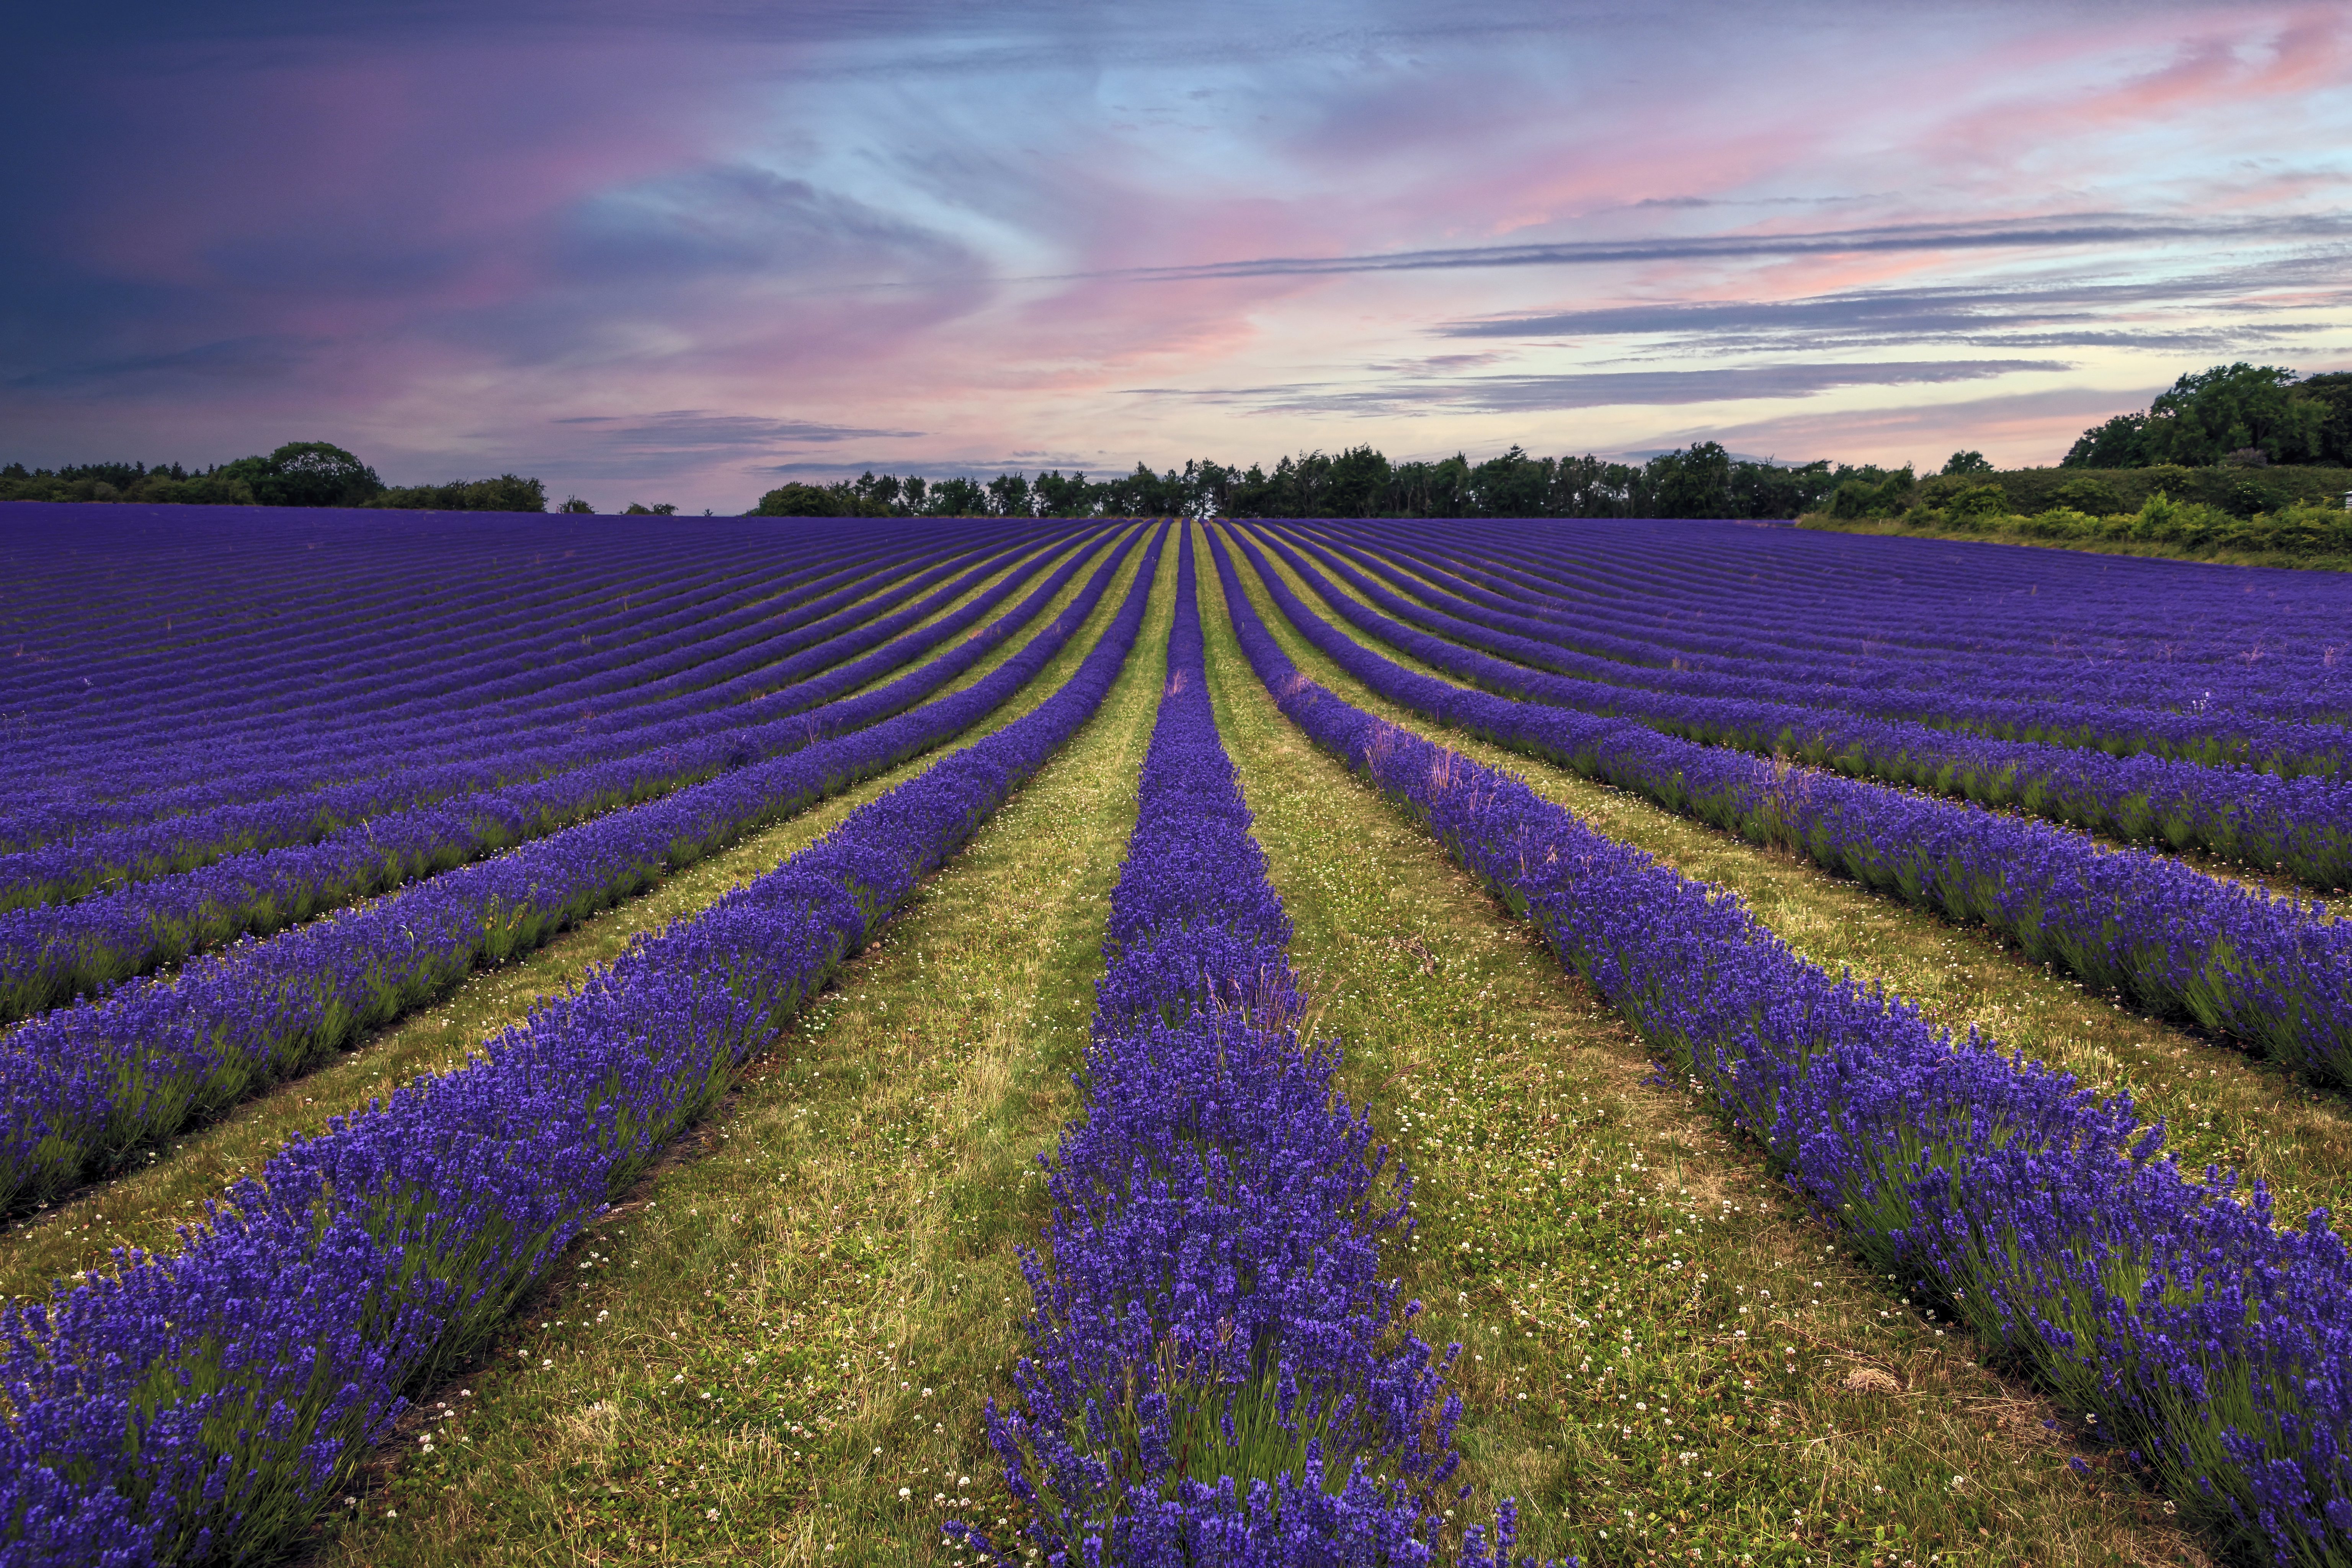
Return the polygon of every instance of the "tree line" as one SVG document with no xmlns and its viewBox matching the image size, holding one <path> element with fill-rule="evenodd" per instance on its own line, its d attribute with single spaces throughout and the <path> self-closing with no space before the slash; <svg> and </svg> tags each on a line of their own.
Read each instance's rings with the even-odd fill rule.
<svg viewBox="0 0 2352 1568">
<path fill-rule="evenodd" d="M 1734 458 L 1718 442 L 1704 441 L 1633 464 L 1587 456 L 1538 458 L 1515 446 L 1500 456 L 1473 464 L 1463 454 L 1433 461 L 1393 462 L 1369 444 L 1330 455 L 1318 450 L 1279 459 L 1271 471 L 1197 459 L 1159 474 L 1140 463 L 1130 474 L 1099 480 L 1057 470 L 935 480 L 872 473 L 830 485 L 788 484 L 768 491 L 748 515 L 979 515 L 1079 517 L 1097 515 L 1209 515 L 1244 518 L 1354 517 L 1655 517 L 1788 520 L 1817 506 L 1842 483 L 1858 476 L 1877 483 L 1883 470 L 1820 461 L 1795 467 Z"/>
<path fill-rule="evenodd" d="M 1371 445 L 1282 457 L 1270 470 L 1198 459 L 1157 473 L 1141 462 L 1130 473 L 1099 479 L 1058 470 L 940 479 L 873 473 L 829 484 L 789 482 L 766 491 L 747 516 L 996 515 L 1000 516 L 1211 515 L 1249 518 L 1349 517 L 1647 517 L 1777 521 L 1823 510 L 1841 519 L 1891 516 L 1918 503 L 1914 469 L 1816 461 L 1796 466 L 1737 458 L 1711 439 L 1632 463 L 1583 456 L 1536 457 L 1518 447 L 1474 465 L 1465 456 L 1394 463 Z M 2239 362 L 2182 375 L 2145 411 L 2118 415 L 2085 431 L 2060 461 L 2060 469 L 2221 470 L 2352 464 L 2352 371 L 2314 374 Z M 541 511 L 551 510 L 541 480 L 516 476 L 393 488 L 352 452 L 315 440 L 191 472 L 178 464 L 103 463 L 47 468 L 0 468 L 0 500 Z M 2263 486 L 2234 482 L 2214 501 L 2243 516 L 2279 504 Z M 1937 478 L 1982 485 L 1994 467 L 1977 452 L 1956 452 Z M 675 505 L 630 503 L 626 514 L 672 515 Z M 570 496 L 552 510 L 590 513 L 589 502 Z M 2046 468 L 2001 474 L 2009 489 Z"/>
<path fill-rule="evenodd" d="M 253 456 L 193 471 L 178 464 L 101 463 L 35 469 L 15 461 L 0 468 L 0 500 L 25 500 L 545 512 L 549 504 L 542 481 L 509 473 L 491 479 L 407 487 L 387 487 L 373 469 L 346 449 L 323 442 L 289 442 L 266 456 Z M 574 499 L 560 510 L 587 511 L 589 505 Z"/>
</svg>

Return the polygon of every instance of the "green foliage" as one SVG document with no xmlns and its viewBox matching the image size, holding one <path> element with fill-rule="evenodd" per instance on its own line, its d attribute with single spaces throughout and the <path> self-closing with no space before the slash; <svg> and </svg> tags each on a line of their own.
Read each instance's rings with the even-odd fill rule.
<svg viewBox="0 0 2352 1568">
<path fill-rule="evenodd" d="M 32 469 L 16 461 L 0 469 L 0 501 L 127 502 L 152 504 L 341 507 L 544 512 L 548 506 L 542 481 L 509 473 L 491 479 L 387 489 L 372 468 L 346 450 L 323 441 L 283 444 L 268 456 L 247 457 L 195 473 L 175 464 L 109 463 Z M 569 510 L 588 510 L 585 502 Z"/>
<path fill-rule="evenodd" d="M 889 515 L 888 507 L 857 495 L 854 487 L 845 482 L 824 488 L 793 481 L 767 491 L 747 516 L 839 516 Z"/>
<path fill-rule="evenodd" d="M 1828 515 L 1846 521 L 1899 516 L 1909 509 L 1917 498 L 1918 486 L 1913 470 L 1908 467 L 1895 470 L 1885 470 L 1871 465 L 1851 469 L 1841 466 L 1833 477 L 1836 481 Z"/>
<path fill-rule="evenodd" d="M 1981 518 L 2003 516 L 2009 511 L 2006 494 L 1999 485 L 1983 484 L 1969 487 L 1955 495 L 1947 508 L 1948 514 L 1956 518 Z"/>
<path fill-rule="evenodd" d="M 1058 471 L 937 480 L 873 475 L 827 487 L 789 486 L 799 504 L 825 507 L 803 515 L 846 515 L 849 501 L 900 515 L 1334 517 L 1658 517 L 1790 519 L 1826 498 L 1837 478 L 1865 470 L 1876 485 L 1885 479 L 1879 470 L 1832 469 L 1826 461 L 1794 468 L 1733 458 L 1717 442 L 1701 442 L 1636 465 L 1584 457 L 1537 458 L 1519 447 L 1474 465 L 1462 454 L 1436 460 L 1394 463 L 1370 446 L 1283 457 L 1270 472 L 1255 463 L 1244 469 L 1202 459 L 1158 474 L 1141 463 L 1125 476 L 1100 481 Z M 1911 482 L 1906 469 L 1898 487 L 1907 494 Z M 799 490 L 833 498 L 813 502 Z"/>
<path fill-rule="evenodd" d="M 593 514 L 594 509 L 591 503 L 575 496 L 570 496 L 557 510 L 560 513 L 572 514 Z"/>
<path fill-rule="evenodd" d="M 544 513 L 548 509 L 543 483 L 536 479 L 523 479 L 509 473 L 495 479 L 385 489 L 364 504 L 371 507 L 414 510 L 471 510 Z"/>
<path fill-rule="evenodd" d="M 1970 448 L 1954 452 L 1940 471 L 1943 476 L 1966 476 L 1989 475 L 1995 471 L 1994 465 L 1979 451 Z"/>
<path fill-rule="evenodd" d="M 326 442 L 287 442 L 266 458 L 251 457 L 235 460 L 216 471 L 249 485 L 259 505 L 299 507 L 362 507 L 385 488 L 374 471 L 352 453 Z"/>
<path fill-rule="evenodd" d="M 1895 518 L 1906 530 L 2086 544 L 2147 545 L 2189 556 L 2352 557 L 2352 510 L 2317 489 L 2331 474 L 2167 468 L 2108 475 L 2072 475 L 2053 487 L 2007 482 L 2048 478 L 2053 469 L 1995 476 L 2000 482 L 1969 485 L 1941 475 L 1922 487 L 1919 501 L 1905 511 L 1867 510 L 1877 489 L 1863 479 L 1845 481 L 1827 511 L 1806 521 L 1814 527 Z M 2168 476 L 2185 482 L 2179 494 L 2161 484 L 2137 489 L 2137 506 L 2129 509 L 2118 496 L 2126 479 L 2138 481 L 2145 476 Z M 2020 489 L 2034 490 L 2045 500 L 2030 513 L 2014 503 Z"/>
<path fill-rule="evenodd" d="M 2226 462 L 2342 465 L 2352 460 L 2352 374 L 2335 373 L 2303 380 L 2291 369 L 2236 363 L 2182 375 L 2142 414 L 2118 415 L 2085 431 L 2060 462 L 2069 468 L 2128 468 L 2170 463 L 2197 468 Z"/>
<path fill-rule="evenodd" d="M 2085 477 L 2068 479 L 2058 487 L 2055 499 L 2060 507 L 2078 512 L 2098 515 L 2120 512 L 2126 510 L 2113 483 L 2102 477 Z"/>
<path fill-rule="evenodd" d="M 2084 432 L 2061 460 L 2062 468 L 2126 468 L 2145 466 L 2151 461 L 2145 436 L 2147 418 L 2145 414 L 2120 414 Z"/>
<path fill-rule="evenodd" d="M 659 503 L 649 507 L 641 503 L 632 502 L 625 509 L 624 515 L 674 516 L 678 509 L 673 503 Z"/>
</svg>

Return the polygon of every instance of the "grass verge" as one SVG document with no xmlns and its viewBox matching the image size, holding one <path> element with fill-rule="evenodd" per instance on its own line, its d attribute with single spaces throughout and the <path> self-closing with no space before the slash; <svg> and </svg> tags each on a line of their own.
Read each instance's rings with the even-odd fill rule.
<svg viewBox="0 0 2352 1568">
<path fill-rule="evenodd" d="M 2056 539 L 2030 535 L 2014 529 L 2000 527 L 1979 531 L 1911 526 L 1895 520 L 1840 520 L 1810 513 L 1796 525 L 1808 531 L 1836 531 L 1885 537 L 1930 538 L 1952 542 L 1993 544 L 2195 562 L 2200 563 L 2336 572 L 2352 571 L 2352 554 L 2221 549 L 2197 549 L 2158 542 L 2121 540 Z"/>
</svg>

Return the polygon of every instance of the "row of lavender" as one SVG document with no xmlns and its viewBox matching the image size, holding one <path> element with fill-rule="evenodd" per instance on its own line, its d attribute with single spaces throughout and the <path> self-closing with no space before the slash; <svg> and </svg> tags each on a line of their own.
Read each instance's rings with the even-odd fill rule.
<svg viewBox="0 0 2352 1568">
<path fill-rule="evenodd" d="M 210 646 L 163 649 L 155 656 L 185 682 L 194 706 L 184 710 L 122 679 L 111 725 L 78 713 L 63 723 L 34 727 L 52 750 L 81 745 L 79 753 L 24 759 L 47 768 L 0 817 L 0 841 L 18 847 L 334 780 L 347 759 L 364 773 L 380 749 L 368 745 L 367 724 L 387 722 L 385 710 L 397 707 L 399 637 L 412 624 L 413 606 L 386 606 L 373 628 L 352 630 L 336 675 L 313 674 L 290 691 L 267 691 L 251 712 L 241 711 L 240 695 L 267 682 L 265 674 Z M 870 585 L 801 615 L 796 608 L 820 594 L 837 594 L 889 563 L 848 560 L 827 551 L 780 573 L 748 570 L 736 594 L 689 595 L 682 605 L 630 601 L 614 624 L 591 622 L 569 648 L 522 650 L 530 623 L 484 617 L 509 637 L 457 655 L 478 682 L 543 673 L 558 711 L 579 712 L 600 700 L 598 689 L 566 691 L 565 683 L 618 674 L 623 685 L 639 657 L 677 658 L 676 670 L 690 669 L 713 636 L 721 651 L 741 646 L 748 633 L 765 638 L 855 602 Z M 463 712 L 440 712 L 447 730 L 409 728 L 394 740 L 456 754 L 470 733 Z M 236 747 L 273 739 L 281 751 L 257 753 L 239 768 Z M 640 611 L 653 629 L 642 647 L 627 632 Z M 189 588 L 189 602 L 200 605 L 221 587 L 198 582 Z"/>
<path fill-rule="evenodd" d="M 376 685 L 439 689 L 484 658 L 522 650 L 542 664 L 559 664 L 583 636 L 620 645 L 668 629 L 629 611 L 704 605 L 719 613 L 756 597 L 792 563 L 746 550 L 730 574 L 720 561 L 663 559 L 621 549 L 576 575 L 532 583 L 481 582 L 454 599 L 431 567 L 436 563 L 462 584 L 471 577 L 465 551 L 436 563 L 378 545 L 351 553 L 375 580 L 359 583 L 314 566 L 302 598 L 244 626 L 220 614 L 247 605 L 257 588 L 241 570 L 232 585 L 199 574 L 180 577 L 168 609 L 114 625 L 94 613 L 72 657 L 36 667 L 13 682 L 14 695 L 36 719 L 68 712 L 84 740 L 106 740 L 161 715 L 190 714 L 215 723 L 312 700 L 320 688 L 363 675 Z"/>
<path fill-rule="evenodd" d="M 2184 1508 L 2281 1564 L 2352 1564 L 2352 1256 L 2321 1214 L 2281 1230 L 2259 1183 L 2247 1194 L 2218 1171 L 2192 1181 L 2164 1155 L 2162 1128 L 2141 1129 L 2128 1098 L 2102 1100 L 2063 1075 L 1929 1026 L 1913 1007 L 1808 964 L 1753 920 L 1742 904 L 1595 833 L 1522 784 L 1349 706 L 1297 671 L 1255 615 L 1220 543 L 1217 562 L 1242 650 L 1284 713 L 1412 814 L 1678 1065 L 1707 1086 L 1727 1114 L 1787 1163 L 1788 1179 L 1880 1268 L 1915 1279 L 1979 1335 L 2028 1360 L 2071 1405 L 2092 1411 Z"/>
<path fill-rule="evenodd" d="M 2076 833 L 1983 809 L 1801 769 L 1668 736 L 1638 723 L 1500 698 L 1417 674 L 1369 649 L 1311 612 L 1255 548 L 1244 543 L 1276 604 L 1310 642 L 1379 694 L 1426 717 L 1559 763 L 1756 840 L 1787 847 L 1874 889 L 1999 931 L 2036 959 L 2059 963 L 2097 986 L 2121 991 L 2160 1016 L 2187 1016 L 2340 1084 L 2352 1080 L 2352 921 L 2325 920 L 2323 910 L 2205 876 L 2159 853 L 2108 850 Z M 1382 633 L 1416 657 L 1445 658 L 1435 640 L 1391 624 Z M 1302 562 L 1295 562 L 1328 604 L 1347 603 Z"/>
<path fill-rule="evenodd" d="M 2343 658 L 2347 585 L 2333 574 L 2283 571 L 2241 572 L 1997 546 L 1955 546 L 1730 525 L 1476 521 L 1448 525 L 1441 538 L 1423 525 L 1334 524 L 1386 550 L 1393 543 L 1496 580 L 1503 594 L 1548 600 L 1589 650 L 1634 665 L 1843 686 L 1931 701 L 1954 689 L 2000 702 L 2339 725 L 2352 710 L 2352 666 Z"/>
<path fill-rule="evenodd" d="M 256 943 L 238 944 L 168 979 L 142 982 L 42 1016 L 12 1032 L 0 1063 L 0 1205 L 47 1199 L 145 1142 L 307 1066 L 353 1036 L 432 998 L 478 963 L 501 962 L 573 921 L 647 885 L 666 868 L 688 862 L 956 734 L 1034 678 L 1086 623 L 1134 544 L 1132 534 L 1098 566 L 1076 599 L 1000 668 L 959 693 L 912 708 L 1028 622 L 1058 587 L 1053 581 L 974 638 L 887 686 L 808 715 L 810 734 L 835 736 L 740 767 L 651 803 L 614 812 L 478 865 L 446 873 L 360 909 Z"/>
<path fill-rule="evenodd" d="M 508 679 L 541 682 L 524 701 L 428 704 L 415 712 L 384 705 L 385 693 L 372 682 L 321 689 L 306 707 L 275 709 L 227 731 L 163 722 L 63 755 L 22 756 L 10 808 L 0 816 L 0 840 L 17 847 L 376 775 L 388 770 L 465 760 L 491 763 L 503 753 L 598 735 L 619 736 L 651 721 L 716 710 L 823 666 L 819 647 L 877 623 L 908 600 L 997 556 L 1073 532 L 1066 527 L 962 552 L 942 562 L 937 540 L 874 560 L 809 566 L 709 626 L 687 613 L 671 637 L 607 655 L 590 649 L 536 670 L 527 658 L 475 660 L 469 671 L 474 693 L 493 695 Z M 877 633 L 879 641 L 921 618 L 919 611 Z M 943 599 L 935 593 L 923 603 L 935 611 Z"/>
<path fill-rule="evenodd" d="M 1775 634 L 1696 637 L 1688 624 L 1742 621 L 1738 607 L 1760 601 L 1770 607 L 1751 618 L 1786 637 L 1801 597 L 1774 584 L 1727 576 L 1711 584 L 1717 598 L 1691 596 L 1648 638 L 1622 635 L 1645 602 L 1606 596 L 1515 565 L 1505 542 L 1466 560 L 1456 550 L 1442 555 L 1393 531 L 1361 531 L 1351 537 L 1454 593 L 1517 617 L 1508 629 L 1560 640 L 1589 662 L 1570 672 L 1687 692 L 1825 703 L 1876 717 L 1918 721 L 2006 738 L 2261 767 L 2286 774 L 2341 775 L 2348 766 L 2343 721 L 2352 704 L 2334 695 L 2345 648 L 2325 610 L 2340 616 L 2352 601 L 2336 583 L 2304 589 L 2305 629 L 2294 638 L 2231 626 L 2230 665 L 2178 657 L 2186 647 L 2210 647 L 2194 626 L 2194 600 L 2212 591 L 2210 580 L 2143 584 L 2150 605 L 2177 592 L 2176 642 L 2140 636 L 2095 648 L 2042 629 L 2058 649 L 2037 662 L 2002 642 L 1941 664 L 1873 627 L 1867 657 L 1793 655 L 1776 646 Z M 1883 559 L 1885 596 L 1897 605 L 1916 602 L 1900 574 L 1904 559 Z M 1947 622 L 1979 607 L 1970 595 L 1956 594 L 1938 601 L 1937 618 Z M 2055 597 L 2072 596 L 2089 566 L 2070 563 L 2050 586 Z M 1527 559 L 1541 560 L 1540 545 L 1527 541 Z M 2239 671 L 2264 670 L 2260 688 Z"/>
<path fill-rule="evenodd" d="M 502 765 L 538 773 L 530 782 L 363 817 L 315 842 L 222 855 L 212 865 L 58 904 L 0 912 L 0 1018 L 20 1016 L 240 935 L 272 931 L 382 890 L 474 860 L 630 803 L 653 798 L 887 714 L 870 697 L 835 701 L 967 631 L 1045 568 L 1043 554 L 1027 560 L 950 613 L 873 652 L 732 708 L 636 731 L 620 758 L 599 757 L 604 742 L 578 743 L 508 759 Z M 1018 610 L 958 649 L 967 664 L 1034 614 L 1078 571 L 1089 551 L 1075 550 Z M 810 661 L 842 658 L 919 615 L 920 605 L 810 650 Z M 84 880 L 105 860 L 85 842 L 8 858 L 58 860 Z M 316 816 L 308 795 L 279 801 L 271 828 L 289 836 Z M 929 689 L 900 683 L 891 689 L 904 706 Z M 238 814 L 250 826 L 264 810 L 247 806 Z M 781 679 L 797 659 L 775 668 Z M 585 761 L 560 768 L 566 754 Z"/>
<path fill-rule="evenodd" d="M 1408 1179 L 1372 1142 L 1370 1121 L 1334 1094 L 1335 1047 L 1307 1047 L 1296 1033 L 1303 1003 L 1286 953 L 1290 931 L 1210 710 L 1189 536 L 1182 550 L 1165 688 L 1140 780 L 1138 819 L 1112 903 L 1078 1119 L 1048 1161 L 1050 1260 L 1024 1258 L 1034 1298 L 1015 1411 L 990 1410 L 990 1436 L 1027 1512 L 1028 1553 L 1051 1567 L 1425 1563 L 1447 1514 L 1460 1402 L 1444 1387 L 1457 1345 L 1442 1361 L 1403 1325 L 1417 1311 L 1381 1273 L 1381 1241 L 1407 1228 Z M 1458 1561 L 1490 1566 L 1509 1551 L 1514 1520 L 1506 1503 L 1491 1546 L 1478 1529 L 1465 1532 Z M 954 1521 L 948 1533 L 999 1563 L 1015 1562 L 1013 1546 Z"/>
<path fill-rule="evenodd" d="M 841 594 L 790 608 L 790 596 L 761 608 L 767 625 L 706 684 L 667 692 L 657 678 L 643 700 L 534 722 L 450 726 L 444 744 L 426 744 L 413 730 L 381 730 L 359 719 L 337 752 L 222 773 L 199 785 L 115 800 L 75 802 L 51 813 L 77 826 L 70 837 L 0 857 L 0 898 L 19 907 L 197 868 L 228 855 L 309 841 L 388 814 L 544 778 L 551 773 L 691 742 L 739 727 L 766 723 L 845 690 L 887 666 L 877 657 L 845 662 L 887 638 L 903 637 L 1023 552 L 989 559 L 909 606 L 903 593 L 870 594 L 870 583 L 846 590 L 846 598 L 868 597 L 845 610 Z M 960 630 L 1003 595 L 941 618 Z M 1056 541 L 1026 567 L 1031 572 L 1060 542 Z M 98 826 L 114 818 L 136 819 L 131 826 Z"/>
<path fill-rule="evenodd" d="M 2154 840 L 2286 872 L 2322 891 L 2352 888 L 2352 780 L 2207 765 L 2140 752 L 2117 758 L 2095 748 L 1997 739 L 1914 721 L 1879 719 L 1841 709 L 1834 694 L 1691 695 L 1698 687 L 1723 693 L 1755 684 L 1727 677 L 1666 674 L 1654 685 L 1633 683 L 1622 670 L 1602 680 L 1547 672 L 1597 664 L 1565 648 L 1556 633 L 1533 637 L 1507 628 L 1531 624 L 1416 583 L 1411 597 L 1357 566 L 1396 573 L 1377 556 L 1345 545 L 1324 548 L 1300 538 L 1300 548 L 1373 606 L 1427 634 L 1416 652 L 1450 674 L 1510 696 L 1630 718 L 1691 739 L 1800 760 L 2023 812 L 2138 842 Z M 1326 595 L 1350 620 L 1393 642 L 1381 617 L 1343 595 Z M 2342 752 L 2346 742 L 2338 730 L 2325 745 Z"/>
<path fill-rule="evenodd" d="M 281 512 L 183 519 L 166 540 L 153 537 L 131 512 L 112 514 L 96 530 L 58 508 L 16 506 L 0 517 L 0 557 L 11 585 L 0 618 L 13 661 L 7 689 L 34 715 L 68 709 L 83 720 L 121 718 L 128 704 L 175 696 L 182 667 L 194 655 L 208 671 L 286 685 L 332 672 L 353 646 L 404 668 L 434 662 L 469 640 L 551 633 L 615 601 L 698 581 L 722 584 L 726 566 L 756 581 L 800 553 L 782 536 L 771 551 L 751 541 L 725 557 L 653 536 L 585 538 L 506 527 L 389 531 L 358 514 L 325 511 L 297 521 Z M 379 635 L 389 614 L 430 639 L 415 646 L 383 645 Z M 84 539 L 105 552 L 104 570 L 76 569 L 74 543 Z"/>
<path fill-rule="evenodd" d="M 801 1002 L 1100 706 L 1139 634 L 1160 543 L 1156 538 L 1117 618 L 1066 684 L 1033 711 L 860 809 L 820 842 L 694 918 L 637 945 L 572 994 L 544 1004 L 460 1071 L 416 1082 L 271 1159 L 258 1179 L 239 1184 L 177 1258 L 126 1257 L 119 1277 L 92 1280 L 45 1303 L 0 1308 L 0 1383 L 9 1393 L 0 1433 L 0 1565 L 249 1561 L 289 1542 L 399 1414 L 403 1390 L 480 1341 L 597 1210 L 720 1092 L 735 1066 L 763 1045 Z"/>
</svg>

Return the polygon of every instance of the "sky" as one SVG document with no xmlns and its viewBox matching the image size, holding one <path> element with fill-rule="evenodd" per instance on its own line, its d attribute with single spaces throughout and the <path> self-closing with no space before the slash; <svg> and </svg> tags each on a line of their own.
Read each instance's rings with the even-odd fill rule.
<svg viewBox="0 0 2352 1568">
<path fill-rule="evenodd" d="M 2004 466 L 2053 463 L 2085 426 L 2145 404 L 2180 374 L 2238 359 L 2313 371 L 2352 367 L 2352 7 L 2332 5 L 1654 3 L 989 5 L 219 0 L 203 6 L 92 2 L 13 25 L 0 190 L 0 462 L 220 461 L 301 438 L 346 446 L 398 485 L 520 471 L 612 511 L 631 501 L 740 511 L 772 484 L 859 473 L 1159 468 L 1373 444 L 1392 458 L 1656 450 L 1709 438 L 1749 457 L 1936 466 L 1968 447 Z"/>
</svg>

